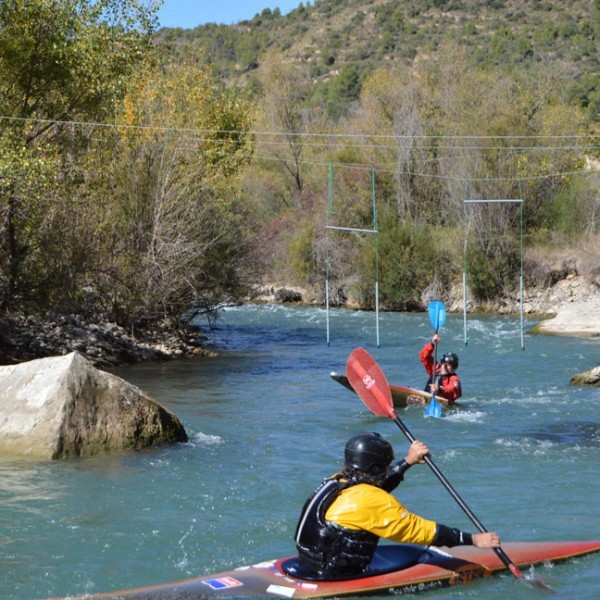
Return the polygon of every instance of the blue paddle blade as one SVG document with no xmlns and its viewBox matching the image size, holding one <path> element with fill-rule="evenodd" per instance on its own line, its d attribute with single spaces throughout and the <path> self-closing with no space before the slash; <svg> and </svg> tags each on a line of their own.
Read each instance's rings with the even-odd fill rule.
<svg viewBox="0 0 600 600">
<path fill-rule="evenodd" d="M 444 324 L 446 320 L 446 313 L 444 303 L 440 301 L 431 301 L 428 305 L 428 309 L 430 321 L 436 333 Z"/>
<path fill-rule="evenodd" d="M 436 400 L 434 396 L 429 404 L 425 410 L 424 416 L 427 417 L 442 418 L 442 408 L 440 403 Z"/>
</svg>

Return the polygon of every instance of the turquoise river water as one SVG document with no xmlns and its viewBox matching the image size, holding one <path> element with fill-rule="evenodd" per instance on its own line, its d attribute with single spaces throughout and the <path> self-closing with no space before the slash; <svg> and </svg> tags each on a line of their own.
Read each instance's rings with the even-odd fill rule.
<svg viewBox="0 0 600 600">
<path fill-rule="evenodd" d="M 293 537 L 297 516 L 306 497 L 323 478 L 339 469 L 346 439 L 359 431 L 381 431 L 395 446 L 397 455 L 403 455 L 408 443 L 393 421 L 372 415 L 357 397 L 329 378 L 331 370 L 343 371 L 349 352 L 359 345 L 371 352 L 392 383 L 422 388 L 426 378 L 417 353 L 433 332 L 427 314 L 381 313 L 380 344 L 376 343 L 375 314 L 340 309 L 329 313 L 330 341 L 327 345 L 327 314 L 323 309 L 251 305 L 223 310 L 211 343 L 219 357 L 180 360 L 118 368 L 113 372 L 140 387 L 179 416 L 190 437 L 189 443 L 131 454 L 63 461 L 0 461 L 0 598 L 26 600 L 108 591 L 198 576 L 294 553 Z M 436 464 L 487 529 L 498 531 L 504 541 L 526 541 L 600 539 L 600 389 L 569 386 L 569 376 L 600 364 L 600 340 L 526 335 L 522 350 L 518 318 L 469 316 L 469 344 L 463 344 L 463 315 L 449 315 L 441 333 L 440 350 L 459 353 L 464 407 L 439 419 L 425 419 L 422 410 L 412 407 L 398 413 L 415 436 L 429 444 Z M 474 532 L 474 527 L 426 465 L 414 467 L 395 493 L 414 513 Z M 554 598 L 596 600 L 600 595 L 600 553 L 560 564 L 536 567 L 536 573 L 555 589 Z M 462 587 L 422 593 L 421 598 L 544 598 L 548 594 L 506 574 Z"/>
</svg>

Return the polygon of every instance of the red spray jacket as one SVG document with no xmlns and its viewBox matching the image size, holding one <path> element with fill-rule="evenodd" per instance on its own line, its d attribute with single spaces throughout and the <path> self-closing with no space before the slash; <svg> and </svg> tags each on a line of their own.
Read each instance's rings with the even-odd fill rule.
<svg viewBox="0 0 600 600">
<path fill-rule="evenodd" d="M 436 394 L 448 400 L 451 405 L 457 399 L 461 397 L 462 393 L 460 379 L 456 373 L 448 374 L 440 374 L 441 366 L 438 362 L 435 371 L 436 375 L 439 375 L 438 384 L 439 388 Z M 430 391 L 429 384 L 431 383 L 434 370 L 434 358 L 433 356 L 435 348 L 433 342 L 429 342 L 424 346 L 419 355 L 421 361 L 427 372 L 430 376 L 426 386 L 426 391 Z"/>
</svg>

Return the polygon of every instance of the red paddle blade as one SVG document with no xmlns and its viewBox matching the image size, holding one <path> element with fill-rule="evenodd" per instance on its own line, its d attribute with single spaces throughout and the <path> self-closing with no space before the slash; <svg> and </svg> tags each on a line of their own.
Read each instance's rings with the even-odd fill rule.
<svg viewBox="0 0 600 600">
<path fill-rule="evenodd" d="M 356 348 L 349 356 L 346 366 L 346 373 L 349 381 L 356 392 L 363 402 L 374 414 L 395 419 L 396 415 L 393 405 L 392 397 L 388 382 L 383 372 L 372 356 L 364 348 Z"/>
</svg>

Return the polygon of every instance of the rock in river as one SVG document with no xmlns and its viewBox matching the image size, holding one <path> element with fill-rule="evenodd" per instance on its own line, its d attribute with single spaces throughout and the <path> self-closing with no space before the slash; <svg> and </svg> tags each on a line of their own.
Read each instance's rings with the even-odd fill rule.
<svg viewBox="0 0 600 600">
<path fill-rule="evenodd" d="M 12 366 L 0 366 L 0 455 L 58 459 L 101 454 L 110 452 L 139 449 L 150 446 L 187 441 L 187 435 L 182 424 L 174 414 L 149 397 L 137 387 L 116 376 L 95 368 L 89 361 L 75 351 L 64 356 L 39 359 Z"/>
<path fill-rule="evenodd" d="M 570 384 L 573 385 L 583 386 L 600 387 L 600 366 L 599 366 L 585 372 L 574 375 L 570 380 Z"/>
</svg>

